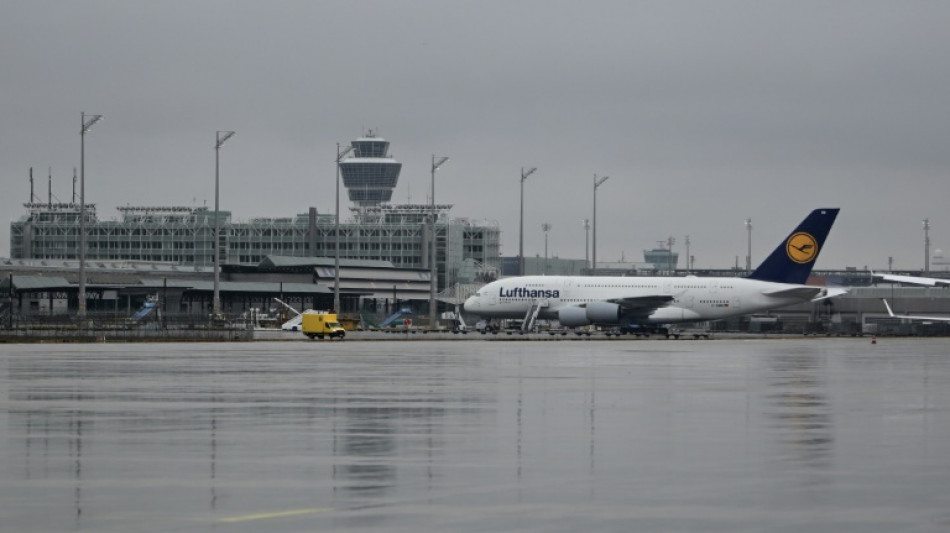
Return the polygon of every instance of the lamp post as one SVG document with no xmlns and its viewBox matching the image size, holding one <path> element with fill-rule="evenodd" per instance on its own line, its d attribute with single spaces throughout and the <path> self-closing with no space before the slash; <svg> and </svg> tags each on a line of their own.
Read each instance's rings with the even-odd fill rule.
<svg viewBox="0 0 950 533">
<path fill-rule="evenodd" d="M 535 172 L 538 168 L 534 167 L 527 168 L 521 167 L 520 193 L 519 246 L 519 270 L 518 275 L 523 277 L 524 273 L 523 237 L 524 232 L 523 227 L 524 189 L 524 183 L 528 176 Z"/>
<path fill-rule="evenodd" d="M 336 196 L 335 219 L 335 266 L 334 289 L 334 311 L 338 313 L 341 307 L 339 286 L 340 235 L 340 198 L 339 194 L 340 186 L 340 162 L 353 148 L 351 145 L 341 150 L 340 143 L 337 143 L 336 174 Z"/>
<path fill-rule="evenodd" d="M 432 157 L 431 174 L 431 216 L 430 220 L 431 226 L 430 238 L 431 242 L 430 271 L 429 323 L 431 329 L 435 329 L 436 319 L 436 310 L 435 297 L 438 280 L 437 276 L 436 251 L 437 247 L 436 228 L 435 181 L 435 171 L 442 165 L 450 159 L 447 157 L 436 157 L 433 153 Z"/>
<path fill-rule="evenodd" d="M 609 176 L 603 176 L 599 179 L 595 173 L 593 179 L 593 229 L 592 252 L 592 273 L 596 273 L 597 263 L 596 245 L 597 243 L 597 213 L 596 206 L 597 208 L 596 198 L 597 190 L 605 181 L 609 179 Z"/>
<path fill-rule="evenodd" d="M 85 211 L 84 188 L 84 138 L 86 133 L 91 127 L 102 119 L 102 115 L 87 115 L 81 111 L 81 150 L 80 173 L 80 218 L 79 271 L 78 308 L 78 318 L 83 319 L 86 315 L 86 283 L 85 260 L 86 250 Z"/>
<path fill-rule="evenodd" d="M 746 262 L 746 271 L 751 273 L 751 252 L 752 230 L 752 221 L 750 217 L 744 221 L 744 223 L 747 229 L 748 237 L 747 251 Z"/>
<path fill-rule="evenodd" d="M 922 224 L 924 231 L 924 250 L 925 254 L 924 269 L 924 276 L 929 275 L 930 247 L 929 231 L 930 227 L 929 218 L 925 218 L 922 222 Z"/>
<path fill-rule="evenodd" d="M 589 254 L 589 244 L 591 224 L 590 223 L 590 219 L 583 219 L 582 223 L 585 231 L 585 268 L 590 269 Z"/>
<path fill-rule="evenodd" d="M 691 269 L 690 242 L 690 236 L 686 234 L 685 238 L 686 258 L 686 273 L 689 274 Z"/>
<path fill-rule="evenodd" d="M 213 262 L 214 270 L 213 295 L 213 314 L 216 318 L 220 313 L 220 294 L 219 290 L 220 276 L 220 231 L 219 208 L 219 154 L 221 146 L 236 133 L 233 131 L 216 131 L 215 160 L 215 200 Z"/>
<path fill-rule="evenodd" d="M 667 238 L 668 260 L 668 271 L 670 276 L 674 275 L 673 251 L 672 247 L 675 243 L 675 238 L 671 236 Z"/>
<path fill-rule="evenodd" d="M 547 276 L 548 272 L 548 234 L 552 227 L 551 223 L 542 223 L 542 229 L 544 233 L 545 239 L 544 254 L 543 275 Z"/>
</svg>

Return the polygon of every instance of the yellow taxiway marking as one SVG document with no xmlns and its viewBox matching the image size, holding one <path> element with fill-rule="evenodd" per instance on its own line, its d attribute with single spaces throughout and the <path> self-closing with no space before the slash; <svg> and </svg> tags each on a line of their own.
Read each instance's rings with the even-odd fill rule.
<svg viewBox="0 0 950 533">
<path fill-rule="evenodd" d="M 249 521 L 288 517 L 311 514 L 330 511 L 330 508 L 309 508 L 307 509 L 302 509 L 253 514 L 228 518 L 222 519 L 221 522 L 230 523 L 235 523 Z"/>
</svg>

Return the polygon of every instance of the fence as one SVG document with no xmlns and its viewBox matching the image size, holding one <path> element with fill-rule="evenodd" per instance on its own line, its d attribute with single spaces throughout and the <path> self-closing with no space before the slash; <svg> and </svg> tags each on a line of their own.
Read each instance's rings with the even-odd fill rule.
<svg viewBox="0 0 950 533">
<path fill-rule="evenodd" d="M 38 318 L 34 316 L 27 317 L 7 314 L 0 323 L 0 342 L 98 342 L 121 341 L 127 342 L 142 341 L 240 341 L 252 339 L 251 325 L 242 320 L 212 319 L 190 315 L 178 315 L 137 323 L 125 318 L 117 318 L 112 315 L 91 315 L 80 321 L 75 316 L 61 315 Z"/>
</svg>

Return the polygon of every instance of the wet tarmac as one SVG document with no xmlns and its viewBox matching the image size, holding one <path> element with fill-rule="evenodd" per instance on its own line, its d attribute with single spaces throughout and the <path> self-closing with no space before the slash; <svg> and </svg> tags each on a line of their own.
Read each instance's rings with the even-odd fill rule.
<svg viewBox="0 0 950 533">
<path fill-rule="evenodd" d="M 697 531 L 712 532 L 947 532 L 950 525 L 950 339 L 801 339 L 761 340 L 564 342 L 409 342 L 0 345 L 0 531 L 192 532 L 417 531 L 483 532 Z"/>
</svg>

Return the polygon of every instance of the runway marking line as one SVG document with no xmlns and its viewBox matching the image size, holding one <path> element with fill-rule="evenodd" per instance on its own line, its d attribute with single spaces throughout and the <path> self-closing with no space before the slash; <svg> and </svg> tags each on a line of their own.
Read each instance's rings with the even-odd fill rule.
<svg viewBox="0 0 950 533">
<path fill-rule="evenodd" d="M 308 508 L 302 509 L 282 511 L 266 513 L 260 513 L 221 519 L 220 522 L 229 523 L 234 523 L 259 520 L 297 516 L 330 511 L 333 509 L 327 508 Z"/>
</svg>

